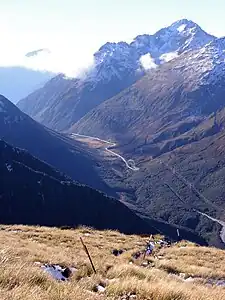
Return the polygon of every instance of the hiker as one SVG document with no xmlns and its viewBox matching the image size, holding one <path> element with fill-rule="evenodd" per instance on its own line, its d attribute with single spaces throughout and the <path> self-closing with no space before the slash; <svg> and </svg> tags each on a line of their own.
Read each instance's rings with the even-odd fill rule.
<svg viewBox="0 0 225 300">
<path fill-rule="evenodd" d="M 136 259 L 140 258 L 140 257 L 143 253 L 140 251 L 137 252 L 133 254 L 132 255 L 133 258 Z"/>
<path fill-rule="evenodd" d="M 146 255 L 151 255 L 152 254 L 154 247 L 155 249 L 155 244 L 152 242 L 150 242 L 147 244 Z"/>
</svg>

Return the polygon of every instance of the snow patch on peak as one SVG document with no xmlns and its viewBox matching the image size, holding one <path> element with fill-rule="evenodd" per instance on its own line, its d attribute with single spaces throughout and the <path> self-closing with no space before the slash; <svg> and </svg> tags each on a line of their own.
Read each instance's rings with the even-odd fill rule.
<svg viewBox="0 0 225 300">
<path fill-rule="evenodd" d="M 177 29 L 177 31 L 181 33 L 182 32 L 184 31 L 187 25 L 185 24 L 180 25 Z"/>
<path fill-rule="evenodd" d="M 198 26 L 197 24 L 190 20 L 186 19 L 182 19 L 177 21 L 173 23 L 171 23 L 173 24 L 168 27 L 171 28 L 177 28 L 177 30 L 180 26 L 182 30 L 182 28 L 181 26 L 185 27 L 183 29 L 184 30 L 187 26 L 190 27 L 194 27 Z"/>
<path fill-rule="evenodd" d="M 92 62 L 77 78 L 92 84 L 93 86 L 99 82 L 108 83 L 112 78 L 115 79 L 122 80 L 128 76 L 135 77 L 139 71 L 143 72 L 145 70 L 153 69 L 162 64 L 176 58 L 183 53 L 189 50 L 194 50 L 199 49 L 214 39 L 214 37 L 204 32 L 197 24 L 190 20 L 182 19 L 165 28 L 163 28 L 153 35 L 146 34 L 137 36 L 131 43 L 121 42 L 108 42 L 100 47 L 98 51 L 94 53 Z"/>
<path fill-rule="evenodd" d="M 168 62 L 172 60 L 173 59 L 178 57 L 178 53 L 175 51 L 176 52 L 171 52 L 163 54 L 160 56 L 160 60 L 163 64 L 163 62 Z"/>
<path fill-rule="evenodd" d="M 3 112 L 1 113 L 6 112 L 4 102 L 0 100 L 0 113 Z"/>
<path fill-rule="evenodd" d="M 151 58 L 153 57 L 149 54 L 151 53 L 147 53 L 147 54 L 141 56 L 140 58 L 140 62 L 142 66 L 145 70 L 149 70 L 150 69 L 155 68 L 157 67 L 157 63 L 156 65 L 154 58 Z"/>
<path fill-rule="evenodd" d="M 13 170 L 12 166 L 11 165 L 11 164 L 6 163 L 6 167 L 9 172 L 12 172 Z"/>
</svg>

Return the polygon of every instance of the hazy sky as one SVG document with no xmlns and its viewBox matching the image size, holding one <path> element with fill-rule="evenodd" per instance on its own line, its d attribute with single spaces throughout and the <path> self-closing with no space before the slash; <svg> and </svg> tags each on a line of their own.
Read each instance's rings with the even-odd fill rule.
<svg viewBox="0 0 225 300">
<path fill-rule="evenodd" d="M 199 24 L 203 29 L 212 34 L 219 36 L 225 35 L 225 20 L 224 16 L 225 4 L 224 0 L 113 0 L 0 0 L 0 30 L 1 36 L 0 59 L 0 65 L 23 65 L 50 69 L 54 71 L 58 71 L 69 72 L 90 64 L 91 62 L 91 55 L 103 44 L 108 41 L 118 41 L 122 40 L 129 41 L 139 34 L 147 33 L 151 34 L 163 27 L 167 26 L 179 19 L 184 18 L 190 19 Z M 47 48 L 53 51 L 51 55 L 43 55 L 35 59 L 24 58 L 27 52 L 35 50 L 40 48 Z"/>
</svg>

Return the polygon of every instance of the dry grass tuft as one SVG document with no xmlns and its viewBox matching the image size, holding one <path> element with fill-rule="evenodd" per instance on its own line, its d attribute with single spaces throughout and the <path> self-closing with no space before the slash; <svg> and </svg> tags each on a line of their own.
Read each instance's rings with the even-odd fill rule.
<svg viewBox="0 0 225 300">
<path fill-rule="evenodd" d="M 225 262 L 224 251 L 212 248 L 198 247 L 191 243 L 183 242 L 168 248 L 157 250 L 157 257 L 148 257 L 149 265 L 142 266 L 143 258 L 136 260 L 130 258 L 135 251 L 144 249 L 147 238 L 136 236 L 128 236 L 112 231 L 98 231 L 82 227 L 76 230 L 22 226 L 0 226 L 0 288 L 1 300 L 41 300 L 45 299 L 52 300 L 68 300 L 123 299 L 127 295 L 133 295 L 133 299 L 166 300 L 185 300 L 189 299 L 200 300 L 225 300 L 225 288 L 215 286 L 213 287 L 205 284 L 208 278 L 225 279 Z M 75 266 L 78 270 L 68 282 L 57 282 L 42 270 L 35 262 L 61 264 L 67 266 Z M 93 274 L 90 264 L 79 240 L 81 235 L 90 252 L 98 274 Z M 110 253 L 114 249 L 127 249 L 122 255 L 115 257 Z M 183 272 L 185 278 L 190 276 L 198 278 L 193 282 L 186 282 L 178 275 Z M 103 293 L 96 292 L 99 284 L 107 289 Z"/>
</svg>

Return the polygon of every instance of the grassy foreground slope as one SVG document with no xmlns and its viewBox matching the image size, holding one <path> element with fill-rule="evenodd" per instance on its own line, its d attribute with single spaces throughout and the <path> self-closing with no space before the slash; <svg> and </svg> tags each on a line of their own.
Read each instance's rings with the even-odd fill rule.
<svg viewBox="0 0 225 300">
<path fill-rule="evenodd" d="M 75 230 L 62 230 L 54 228 L 18 226 L 0 226 L 0 300 L 7 300 L 11 299 L 18 300 L 30 299 L 41 300 L 45 299 L 54 300 L 72 300 L 121 299 L 182 300 L 193 299 L 198 300 L 225 299 L 225 288 L 206 284 L 207 279 L 225 279 L 225 260 L 224 251 L 213 248 L 199 247 L 193 244 L 183 242 L 157 251 L 157 258 L 148 257 L 149 265 L 142 267 L 143 260 L 132 260 L 132 253 L 138 250 L 142 250 L 148 238 L 137 236 L 128 236 L 112 231 L 97 231 L 87 228 L 82 228 Z M 53 263 L 77 267 L 76 271 L 68 282 L 57 282 L 42 270 L 36 262 L 45 263 Z M 83 238 L 92 256 L 98 275 L 93 275 L 86 255 L 79 240 L 80 236 Z M 110 252 L 115 248 L 128 249 L 121 256 L 115 257 Z M 94 286 L 101 284 L 107 286 L 103 293 L 95 292 Z M 185 281 L 182 277 L 191 277 L 197 279 L 193 281 Z"/>
</svg>

